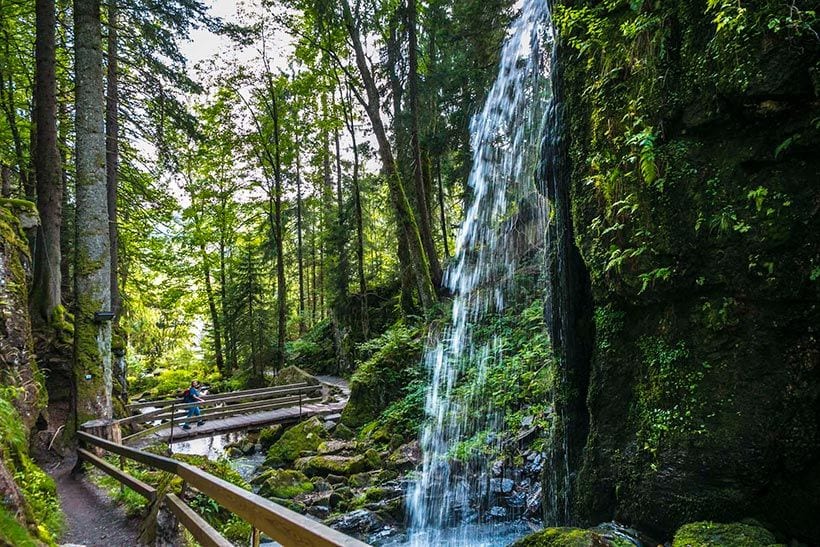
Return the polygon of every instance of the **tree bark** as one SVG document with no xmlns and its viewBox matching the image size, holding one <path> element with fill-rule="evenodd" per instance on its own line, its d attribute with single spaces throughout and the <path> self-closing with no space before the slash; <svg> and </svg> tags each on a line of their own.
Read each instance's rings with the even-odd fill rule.
<svg viewBox="0 0 820 547">
<path fill-rule="evenodd" d="M 99 418 L 112 418 L 111 322 L 95 320 L 95 312 L 110 311 L 111 302 L 110 285 L 110 247 L 105 169 L 106 155 L 104 123 L 103 70 L 102 65 L 100 7 L 100 0 L 74 0 L 76 115 L 76 220 L 74 365 L 76 396 L 76 424 Z"/>
<path fill-rule="evenodd" d="M 117 215 L 119 152 L 119 119 L 118 115 L 119 101 L 118 68 L 118 13 L 117 0 L 108 0 L 107 73 L 106 118 L 106 141 L 107 145 L 106 166 L 106 178 L 111 264 L 110 280 L 111 292 L 111 309 L 115 314 L 115 322 L 119 318 L 121 303 L 119 288 L 118 222 Z"/>
<path fill-rule="evenodd" d="M 0 164 L 0 195 L 5 198 L 11 197 L 11 170 L 8 166 L 4 164 Z"/>
<path fill-rule="evenodd" d="M 61 233 L 63 192 L 62 177 L 62 162 L 58 145 L 57 134 L 56 67 L 55 47 L 56 17 L 54 0 L 36 0 L 35 77 L 35 109 L 34 113 L 35 129 L 34 171 L 37 189 L 37 206 L 42 224 L 37 232 L 32 293 L 32 318 L 36 321 L 51 322 L 55 308 L 61 304 Z"/>
</svg>

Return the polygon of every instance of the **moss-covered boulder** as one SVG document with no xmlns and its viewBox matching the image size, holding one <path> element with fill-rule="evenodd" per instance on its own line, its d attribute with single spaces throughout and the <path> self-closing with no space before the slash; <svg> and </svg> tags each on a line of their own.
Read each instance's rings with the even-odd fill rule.
<svg viewBox="0 0 820 547">
<path fill-rule="evenodd" d="M 705 521 L 687 524 L 681 527 L 674 536 L 673 547 L 721 547 L 725 546 L 740 547 L 767 547 L 776 545 L 775 537 L 767 530 L 759 526 L 741 523 L 734 523 L 724 524 Z"/>
<path fill-rule="evenodd" d="M 258 438 L 258 441 L 262 450 L 268 450 L 275 442 L 281 438 L 285 430 L 283 424 L 274 424 L 260 431 Z"/>
<path fill-rule="evenodd" d="M 356 449 L 356 442 L 337 440 L 329 440 L 320 444 L 318 448 L 318 453 L 322 455 L 337 454 L 344 452 L 349 453 Z"/>
<path fill-rule="evenodd" d="M 261 483 L 258 491 L 259 495 L 269 498 L 291 499 L 303 494 L 312 492 L 314 489 L 314 485 L 309 478 L 299 471 L 274 469 L 264 472 L 258 482 Z"/>
<path fill-rule="evenodd" d="M 347 476 L 363 472 L 368 469 L 367 458 L 363 455 L 348 456 L 330 455 L 324 455 L 320 456 L 313 456 L 297 459 L 294 465 L 297 469 L 309 476 L 317 476 L 338 475 Z"/>
<path fill-rule="evenodd" d="M 322 421 L 315 417 L 289 428 L 270 448 L 267 454 L 265 464 L 272 467 L 282 466 L 293 462 L 305 452 L 315 452 L 328 435 Z"/>
<path fill-rule="evenodd" d="M 512 547 L 629 547 L 634 545 L 630 542 L 620 538 L 607 536 L 593 530 L 564 527 L 548 528 L 528 536 L 514 543 Z"/>
<path fill-rule="evenodd" d="M 384 334 L 363 346 L 363 351 L 374 351 L 371 357 L 362 363 L 351 378 L 350 386 L 351 392 L 349 401 L 342 414 L 341 423 L 350 428 L 356 429 L 374 420 L 393 402 L 402 398 L 408 385 L 420 376 L 420 365 L 422 346 L 422 329 L 397 323 Z"/>
</svg>

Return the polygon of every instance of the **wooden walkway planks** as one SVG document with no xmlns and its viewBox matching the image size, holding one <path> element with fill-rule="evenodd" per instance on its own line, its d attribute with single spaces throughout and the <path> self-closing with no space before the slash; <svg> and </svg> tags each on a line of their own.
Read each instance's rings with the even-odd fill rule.
<svg viewBox="0 0 820 547">
<path fill-rule="evenodd" d="M 207 412 L 203 412 L 201 418 L 206 422 L 201 426 L 196 426 L 194 421 L 188 431 L 176 425 L 173 429 L 173 442 L 196 438 L 209 436 L 279 423 L 287 423 L 304 419 L 315 416 L 324 416 L 337 414 L 343 410 L 348 401 L 344 401 L 324 404 L 318 403 L 303 405 L 301 409 L 297 406 L 244 415 L 235 416 L 209 421 Z M 168 442 L 171 437 L 171 428 L 166 428 L 134 441 L 133 446 L 138 447 L 143 447 L 159 442 Z"/>
</svg>

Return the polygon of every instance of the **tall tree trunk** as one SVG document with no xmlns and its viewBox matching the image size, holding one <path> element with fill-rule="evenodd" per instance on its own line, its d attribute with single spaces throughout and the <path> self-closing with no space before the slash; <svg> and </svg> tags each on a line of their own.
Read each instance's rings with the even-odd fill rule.
<svg viewBox="0 0 820 547">
<path fill-rule="evenodd" d="M 296 134 L 296 149 L 295 153 L 296 169 L 296 209 L 297 217 L 296 221 L 297 235 L 297 254 L 299 297 L 299 318 L 298 323 L 300 335 L 305 333 L 306 329 L 305 320 L 305 290 L 304 271 L 303 248 L 302 217 L 302 197 L 301 174 L 300 147 L 299 136 L 300 135 Z"/>
<path fill-rule="evenodd" d="M 369 339 L 369 318 L 368 305 L 367 284 L 364 267 L 364 244 L 363 211 L 359 181 L 359 159 L 352 101 L 350 95 L 349 86 L 347 100 L 343 102 L 345 123 L 350 136 L 353 155 L 352 181 L 356 227 L 356 245 L 357 265 L 360 299 L 360 319 L 363 339 Z"/>
<path fill-rule="evenodd" d="M 418 57 L 417 20 L 417 0 L 407 0 L 408 64 L 408 94 L 410 121 L 410 133 L 413 176 L 419 233 L 429 264 L 431 280 L 436 288 L 440 287 L 442 279 L 442 272 L 432 232 L 432 221 L 429 184 L 426 183 L 424 169 L 424 155 L 422 151 L 420 133 Z"/>
<path fill-rule="evenodd" d="M 408 253 L 412 263 L 412 271 L 422 308 L 427 309 L 431 308 L 436 299 L 434 288 L 430 272 L 430 265 L 420 237 L 417 222 L 408 201 L 381 116 L 381 102 L 379 92 L 368 63 L 358 28 L 352 14 L 348 0 L 342 0 L 343 13 L 348 34 L 353 46 L 355 60 L 364 88 L 366 97 L 358 97 L 368 115 L 376 138 L 383 171 L 387 180 L 391 201 L 395 211 L 397 223 L 406 240 Z"/>
<path fill-rule="evenodd" d="M 61 304 L 61 232 L 63 191 L 62 178 L 62 163 L 57 138 L 56 65 L 55 50 L 56 17 L 54 0 L 36 0 L 35 79 L 35 135 L 34 169 L 37 191 L 37 205 L 40 216 L 41 226 L 37 233 L 32 294 L 33 319 L 51 323 L 54 309 Z"/>
<path fill-rule="evenodd" d="M 439 155 L 436 158 L 436 173 L 438 192 L 438 197 L 440 216 L 440 221 L 445 258 L 449 258 L 450 254 L 446 221 L 445 200 L 441 174 L 441 161 Z"/>
<path fill-rule="evenodd" d="M 276 357 L 277 371 L 283 370 L 285 363 L 286 320 L 287 316 L 286 287 L 282 219 L 282 182 L 281 163 L 280 130 L 278 108 L 278 100 L 275 90 L 271 84 L 271 102 L 274 131 L 275 161 L 274 167 L 275 183 L 275 199 L 274 203 L 275 213 L 275 229 L 277 261 L 277 309 L 278 313 L 277 336 L 277 353 Z"/>
<path fill-rule="evenodd" d="M 314 216 L 314 222 L 310 224 L 310 235 L 311 257 L 311 274 L 310 278 L 311 296 L 311 327 L 315 326 L 317 322 L 317 270 L 316 266 L 317 260 L 316 254 L 315 215 Z"/>
<path fill-rule="evenodd" d="M 337 208 L 336 221 L 334 229 L 334 239 L 338 256 L 338 262 L 336 270 L 336 292 L 333 310 L 334 345 L 336 346 L 337 362 L 339 372 L 346 370 L 348 366 L 347 353 L 344 340 L 345 336 L 342 328 L 343 318 L 347 311 L 348 305 L 348 297 L 349 269 L 346 245 L 347 236 L 345 208 L 343 190 L 343 177 L 341 161 L 339 130 L 334 127 L 334 137 L 336 176 L 336 194 Z"/>
<path fill-rule="evenodd" d="M 74 360 L 77 425 L 94 418 L 112 418 L 111 322 L 95 318 L 95 313 L 110 311 L 111 302 L 110 285 L 110 248 L 105 168 L 106 153 L 104 127 L 103 71 L 102 65 L 100 9 L 100 0 L 74 0 L 74 13 L 76 106 L 76 200 L 75 307 Z"/>
<path fill-rule="evenodd" d="M 211 317 L 214 334 L 214 349 L 217 368 L 224 377 L 226 373 L 225 364 L 223 356 L 220 316 L 216 305 L 216 301 L 211 280 L 211 273 L 206 248 L 204 242 L 200 242 L 200 253 L 202 262 L 203 272 L 205 282 L 206 296 Z"/>
<path fill-rule="evenodd" d="M 106 177 L 111 263 L 110 281 L 111 291 L 111 309 L 115 314 L 115 321 L 118 320 L 121 304 L 119 285 L 118 221 L 117 216 L 119 153 L 119 119 L 118 115 L 119 101 L 118 70 L 118 13 L 117 0 L 108 0 L 107 73 L 106 118 L 106 141 L 107 145 L 106 166 Z"/>
<path fill-rule="evenodd" d="M 228 321 L 227 316 L 227 283 L 226 268 L 227 234 L 228 228 L 226 218 L 227 199 L 224 193 L 220 198 L 220 212 L 221 216 L 219 242 L 219 292 L 220 304 L 219 309 L 220 323 L 224 330 L 223 330 L 225 345 L 224 360 L 226 368 L 226 372 L 230 373 L 236 366 L 236 363 L 232 356 L 234 354 L 233 347 L 235 337 L 233 333 L 232 322 Z"/>
<path fill-rule="evenodd" d="M 61 235 L 61 250 L 62 254 L 61 267 L 61 291 L 63 300 L 68 304 L 73 302 L 74 298 L 73 269 L 75 250 L 75 235 L 74 222 L 76 214 L 72 198 L 70 199 L 68 170 L 69 158 L 69 128 L 71 124 L 69 119 L 70 113 L 66 102 L 60 101 L 58 105 L 59 123 L 58 138 L 62 168 L 61 173 L 62 196 Z"/>
</svg>

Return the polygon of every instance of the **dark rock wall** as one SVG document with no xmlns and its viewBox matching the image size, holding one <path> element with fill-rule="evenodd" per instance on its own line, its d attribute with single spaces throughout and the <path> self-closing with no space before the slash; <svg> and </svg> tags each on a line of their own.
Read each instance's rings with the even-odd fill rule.
<svg viewBox="0 0 820 547">
<path fill-rule="evenodd" d="M 808 540 L 820 538 L 820 355 L 817 342 L 820 259 L 818 247 L 820 195 L 820 42 L 815 2 L 683 0 L 605 1 L 561 0 L 553 13 L 561 38 L 559 71 L 570 175 L 569 188 L 574 239 L 587 270 L 594 307 L 594 329 L 588 388 L 577 382 L 575 397 L 586 397 L 589 430 L 580 463 L 573 475 L 573 515 L 589 523 L 615 518 L 665 535 L 693 519 L 736 520 L 752 516 L 791 536 Z"/>
</svg>

